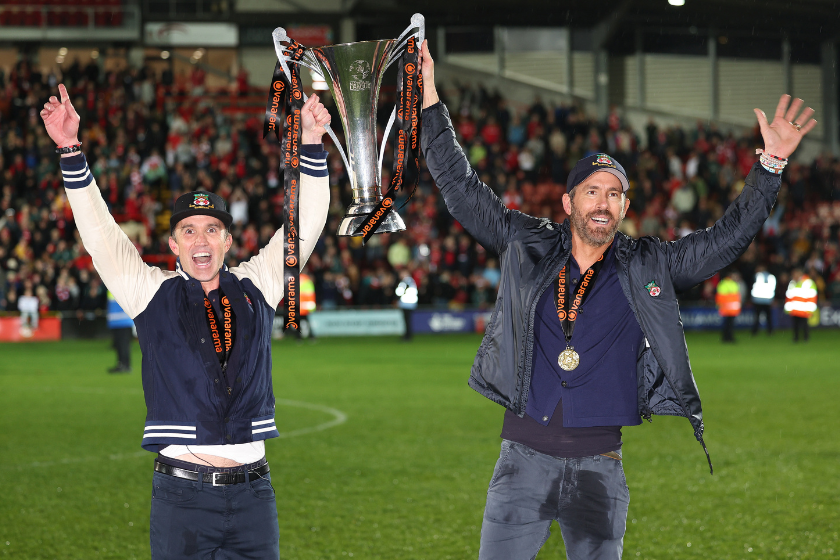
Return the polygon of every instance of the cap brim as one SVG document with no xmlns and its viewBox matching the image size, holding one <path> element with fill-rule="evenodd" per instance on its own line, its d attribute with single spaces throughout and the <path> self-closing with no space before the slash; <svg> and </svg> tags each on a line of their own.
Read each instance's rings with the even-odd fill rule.
<svg viewBox="0 0 840 560">
<path fill-rule="evenodd" d="M 225 228 L 229 228 L 232 222 L 232 217 L 229 213 L 216 210 L 190 209 L 172 215 L 170 219 L 170 228 L 174 229 L 179 222 L 188 217 L 198 215 L 206 215 L 214 217 L 220 220 L 224 224 Z"/>
<path fill-rule="evenodd" d="M 612 174 L 618 178 L 622 186 L 625 193 L 629 190 L 629 183 L 627 177 L 622 173 L 616 169 L 607 167 L 597 169 L 582 179 L 578 183 L 574 188 L 578 186 L 587 179 L 596 173 L 600 172 L 604 172 Z"/>
</svg>

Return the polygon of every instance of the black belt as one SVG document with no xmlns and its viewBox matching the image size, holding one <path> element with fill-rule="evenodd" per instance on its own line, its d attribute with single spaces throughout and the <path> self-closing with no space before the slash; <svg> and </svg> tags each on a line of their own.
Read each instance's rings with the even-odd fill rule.
<svg viewBox="0 0 840 560">
<path fill-rule="evenodd" d="M 248 472 L 219 472 L 203 473 L 180 468 L 165 464 L 156 460 L 154 464 L 154 471 L 163 474 L 193 481 L 198 481 L 201 476 L 204 483 L 210 483 L 214 486 L 238 484 L 246 482 L 246 473 L 248 476 L 248 480 L 253 481 L 270 472 L 268 462 L 259 467 Z"/>
</svg>

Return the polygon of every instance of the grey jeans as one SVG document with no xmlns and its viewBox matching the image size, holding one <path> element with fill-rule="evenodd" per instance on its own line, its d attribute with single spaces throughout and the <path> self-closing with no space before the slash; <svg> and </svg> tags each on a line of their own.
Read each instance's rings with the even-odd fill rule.
<svg viewBox="0 0 840 560">
<path fill-rule="evenodd" d="M 519 443 L 503 440 L 499 459 L 489 486 L 481 533 L 479 560 L 533 560 L 550 534 L 551 521 L 558 520 L 569 560 L 621 559 L 629 500 L 629 493 L 621 460 L 600 455 L 578 458 L 558 458 L 543 454 Z"/>
</svg>

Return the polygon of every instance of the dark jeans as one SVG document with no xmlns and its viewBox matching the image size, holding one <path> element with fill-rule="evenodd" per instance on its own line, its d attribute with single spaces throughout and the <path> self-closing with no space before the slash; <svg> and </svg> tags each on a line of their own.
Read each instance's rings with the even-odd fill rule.
<svg viewBox="0 0 840 560">
<path fill-rule="evenodd" d="M 735 317 L 729 316 L 724 316 L 723 319 L 722 342 L 735 342 L 734 333 L 734 327 Z"/>
<path fill-rule="evenodd" d="M 482 527 L 479 560 L 533 560 L 549 536 L 551 523 L 555 520 L 559 523 L 568 559 L 621 559 L 629 500 L 629 493 L 621 460 L 600 455 L 578 458 L 558 458 L 542 454 L 522 444 L 504 440 L 489 488 Z"/>
<path fill-rule="evenodd" d="M 113 345 L 116 351 L 118 364 L 117 365 L 126 368 L 130 368 L 130 346 L 132 335 L 132 328 L 128 327 L 126 328 L 120 328 L 112 329 L 113 339 Z"/>
<path fill-rule="evenodd" d="M 239 484 L 219 486 L 199 481 L 191 481 L 155 472 L 153 478 L 150 530 L 152 560 L 212 559 L 217 560 L 279 560 L 279 530 L 275 496 L 268 473 L 263 478 Z M 166 460 L 172 464 L 177 462 Z"/>
<path fill-rule="evenodd" d="M 758 333 L 760 325 L 760 318 L 761 314 L 765 314 L 767 333 L 772 335 L 773 329 L 771 305 L 755 305 L 754 313 L 755 311 L 754 322 L 752 328 L 752 334 L 754 335 Z"/>
<path fill-rule="evenodd" d="M 402 308 L 403 313 L 405 325 L 405 332 L 403 336 L 403 340 L 411 341 L 413 337 L 412 320 L 413 309 Z"/>
<path fill-rule="evenodd" d="M 808 318 L 793 316 L 792 319 L 793 323 L 794 341 L 798 343 L 800 336 L 800 331 L 803 331 L 804 341 L 808 342 L 809 338 L 809 329 Z"/>
</svg>

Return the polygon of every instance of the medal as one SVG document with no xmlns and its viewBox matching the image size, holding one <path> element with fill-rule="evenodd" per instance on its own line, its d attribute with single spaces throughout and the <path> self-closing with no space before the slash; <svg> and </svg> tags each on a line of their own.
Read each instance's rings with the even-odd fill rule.
<svg viewBox="0 0 840 560">
<path fill-rule="evenodd" d="M 589 293 L 604 262 L 604 253 L 582 276 L 580 284 L 575 292 L 569 294 L 566 269 L 565 265 L 559 273 L 555 302 L 558 315 L 566 342 L 566 349 L 558 355 L 558 366 L 565 371 L 571 371 L 577 368 L 580 362 L 580 356 L 570 344 L 576 321 L 583 302 Z"/>
<path fill-rule="evenodd" d="M 558 363 L 561 368 L 566 371 L 571 371 L 578 367 L 580 359 L 578 354 L 572 347 L 568 347 L 558 356 Z"/>
</svg>

